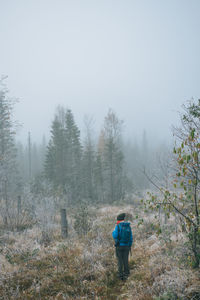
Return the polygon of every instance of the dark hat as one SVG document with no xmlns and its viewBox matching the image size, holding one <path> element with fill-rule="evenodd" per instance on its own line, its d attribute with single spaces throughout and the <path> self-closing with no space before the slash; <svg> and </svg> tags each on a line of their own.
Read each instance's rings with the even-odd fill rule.
<svg viewBox="0 0 200 300">
<path fill-rule="evenodd" d="M 118 215 L 117 218 L 118 221 L 126 219 L 125 218 L 125 213 L 122 213 Z"/>
</svg>

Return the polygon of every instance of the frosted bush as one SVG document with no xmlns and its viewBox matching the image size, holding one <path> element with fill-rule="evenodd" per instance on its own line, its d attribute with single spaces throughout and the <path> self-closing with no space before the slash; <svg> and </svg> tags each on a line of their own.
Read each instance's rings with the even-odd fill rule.
<svg viewBox="0 0 200 300">
<path fill-rule="evenodd" d="M 181 270 L 176 267 L 172 269 L 168 271 L 167 271 L 159 276 L 156 277 L 156 279 L 153 284 L 152 289 L 153 294 L 159 296 L 163 295 L 163 293 L 167 291 L 171 291 L 179 297 L 183 297 L 185 294 L 185 290 L 187 287 L 189 281 L 193 276 L 192 272 L 188 270 Z"/>
<path fill-rule="evenodd" d="M 54 218 L 55 220 L 56 211 L 53 197 L 49 197 L 47 198 L 43 198 L 43 200 L 41 204 L 36 206 L 35 210 L 35 214 L 39 227 L 41 230 L 41 235 L 40 243 L 49 244 L 47 243 L 51 242 L 54 230 L 57 228 Z"/>
</svg>

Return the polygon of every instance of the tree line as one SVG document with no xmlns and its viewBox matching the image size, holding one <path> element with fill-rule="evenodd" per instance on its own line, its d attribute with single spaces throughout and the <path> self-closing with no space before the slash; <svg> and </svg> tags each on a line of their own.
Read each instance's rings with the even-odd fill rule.
<svg viewBox="0 0 200 300">
<path fill-rule="evenodd" d="M 125 194 L 127 181 L 124 165 L 124 157 L 122 149 L 121 130 L 122 122 L 119 120 L 114 112 L 110 110 L 105 118 L 103 128 L 99 137 L 97 145 L 93 139 L 90 121 L 86 119 L 86 135 L 84 141 L 81 143 L 80 131 L 75 122 L 73 114 L 71 110 L 60 107 L 57 111 L 51 127 L 51 137 L 47 149 L 44 167 L 44 173 L 46 177 L 53 185 L 55 189 L 61 189 L 63 193 L 67 195 L 69 204 L 77 204 L 83 199 L 92 202 L 96 201 L 106 203 L 111 203 L 123 198 Z"/>
<path fill-rule="evenodd" d="M 16 125 L 12 115 L 14 102 L 9 97 L 8 90 L 1 79 L 0 108 L 0 149 L 1 153 L 0 160 L 0 187 L 1 198 L 8 202 L 12 199 L 23 193 L 24 188 L 28 183 L 35 187 L 33 190 L 38 191 L 41 187 L 41 181 L 50 184 L 53 191 L 65 195 L 66 203 L 76 205 L 82 201 L 86 201 L 90 203 L 112 203 L 115 201 L 123 200 L 127 195 L 133 192 L 137 192 L 148 187 L 148 183 L 142 172 L 142 166 L 151 167 L 155 160 L 154 151 L 148 147 L 147 137 L 145 131 L 143 135 L 141 144 L 129 142 L 125 142 L 123 135 L 123 121 L 119 119 L 114 111 L 110 108 L 104 119 L 103 125 L 98 137 L 95 137 L 93 131 L 93 119 L 88 117 L 84 121 L 85 133 L 84 137 L 82 137 L 71 110 L 61 106 L 57 108 L 51 127 L 51 137 L 47 143 L 44 137 L 40 146 L 31 141 L 31 133 L 29 133 L 27 140 L 27 145 L 23 145 L 19 142 L 16 142 Z"/>
</svg>

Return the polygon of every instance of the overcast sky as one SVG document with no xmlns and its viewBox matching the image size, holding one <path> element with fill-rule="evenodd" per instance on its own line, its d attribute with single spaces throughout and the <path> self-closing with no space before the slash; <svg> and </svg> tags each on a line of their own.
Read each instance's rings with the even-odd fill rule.
<svg viewBox="0 0 200 300">
<path fill-rule="evenodd" d="M 200 0 L 0 0 L 0 74 L 8 75 L 6 82 L 11 94 L 20 100 L 16 107 L 15 117 L 24 125 L 17 137 L 25 141 L 30 130 L 33 140 L 41 141 L 43 133 L 48 134 L 56 106 L 60 104 L 72 109 L 77 125 L 82 128 L 84 114 L 93 115 L 96 122 L 96 129 L 100 127 L 109 108 L 113 109 L 121 120 L 125 120 L 125 131 L 132 136 L 140 134 L 145 129 L 149 135 L 168 137 L 172 123 L 176 123 L 182 102 L 192 98 L 200 98 Z"/>
</svg>

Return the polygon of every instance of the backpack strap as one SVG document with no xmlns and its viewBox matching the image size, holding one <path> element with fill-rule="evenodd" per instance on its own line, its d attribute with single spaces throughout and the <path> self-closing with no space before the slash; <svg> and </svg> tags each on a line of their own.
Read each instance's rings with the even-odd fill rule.
<svg viewBox="0 0 200 300">
<path fill-rule="evenodd" d="M 116 241 L 115 246 L 119 246 L 120 240 L 120 231 L 119 224 L 117 224 L 117 228 L 118 234 L 117 243 Z"/>
<path fill-rule="evenodd" d="M 117 225 L 118 229 L 118 239 L 120 242 L 120 229 L 119 224 Z"/>
<path fill-rule="evenodd" d="M 119 224 L 120 225 L 121 224 L 120 222 L 118 225 L 117 223 L 118 231 L 118 238 L 119 242 L 121 238 L 120 235 L 120 230 L 121 232 Z M 122 223 L 122 224 L 123 224 L 124 223 Z"/>
</svg>

